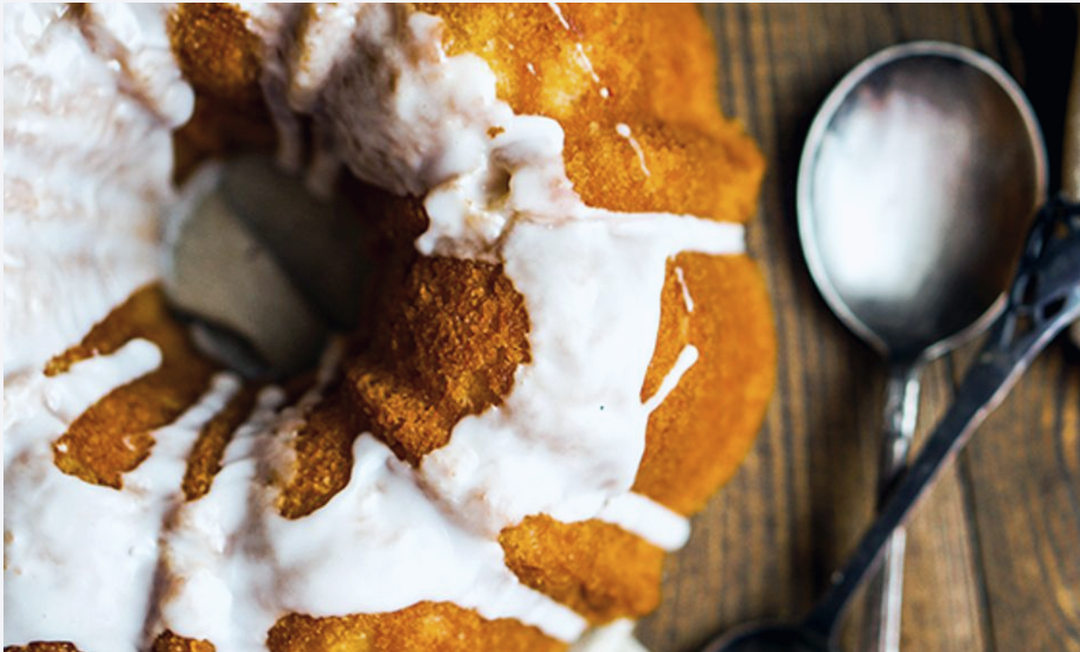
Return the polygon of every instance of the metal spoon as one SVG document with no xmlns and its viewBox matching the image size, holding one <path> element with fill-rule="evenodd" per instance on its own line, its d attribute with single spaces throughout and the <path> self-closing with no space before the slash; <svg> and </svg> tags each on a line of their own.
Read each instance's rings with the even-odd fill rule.
<svg viewBox="0 0 1080 652">
<path fill-rule="evenodd" d="M 890 493 L 880 513 L 842 569 L 834 573 L 829 590 L 799 625 L 749 625 L 737 629 L 710 643 L 703 652 L 833 652 L 836 625 L 859 585 L 882 563 L 883 551 L 893 533 L 905 522 L 945 466 L 951 462 L 985 419 L 1002 401 L 1030 364 L 1054 336 L 1080 317 L 1080 205 L 1057 200 L 1045 205 L 1028 239 L 1025 252 L 1002 314 L 991 324 L 987 341 L 963 380 L 952 406 L 932 433 L 910 469 Z"/>
<path fill-rule="evenodd" d="M 930 436 L 912 466 L 891 491 L 878 516 L 842 569 L 834 573 L 829 590 L 799 625 L 749 625 L 734 630 L 708 645 L 704 652 L 834 652 L 836 626 L 850 600 L 865 579 L 879 567 L 891 536 L 902 526 L 943 470 L 957 455 L 980 424 L 998 406 L 1041 350 L 1060 332 L 1080 316 L 1080 205 L 1055 199 L 1044 207 L 1030 234 L 1017 275 L 1008 294 L 1005 310 L 991 325 L 986 342 L 958 390 L 955 402 Z"/>
<path fill-rule="evenodd" d="M 1033 112 L 1016 83 L 991 60 L 961 46 L 932 42 L 917 42 L 890 48 L 868 59 L 846 76 L 826 101 L 811 128 L 800 169 L 798 195 L 800 235 L 813 278 L 832 310 L 856 333 L 884 355 L 889 364 L 878 482 L 878 505 L 904 469 L 917 421 L 921 370 L 925 363 L 983 331 L 998 310 L 1031 218 L 1046 188 L 1045 150 Z M 897 652 L 899 645 L 905 535 L 901 528 L 890 542 L 883 571 L 867 589 L 868 611 L 860 647 L 864 652 Z"/>
<path fill-rule="evenodd" d="M 917 42 L 885 50 L 858 65 L 829 96 L 811 128 L 801 165 L 798 192 L 800 232 L 813 278 L 830 306 L 852 330 L 880 351 L 890 362 L 879 495 L 884 498 L 902 476 L 915 425 L 921 365 L 984 329 L 1004 305 L 1001 299 L 1027 226 L 1046 185 L 1045 149 L 1030 107 L 1013 80 L 992 61 L 965 48 L 941 43 Z M 908 489 L 907 503 L 892 501 L 893 523 L 876 524 L 859 548 L 864 558 L 854 559 L 803 627 L 771 628 L 736 632 L 710 646 L 708 650 L 828 650 L 841 611 L 879 551 L 871 535 L 896 529 L 928 482 Z M 865 632 L 860 650 L 893 652 L 898 649 L 904 539 L 901 529 L 889 540 L 884 577 L 870 594 L 878 607 Z M 978 407 L 966 420 L 960 415 L 947 419 L 936 435 L 945 451 L 952 451 L 985 415 L 985 405 L 1002 392 L 1007 373 L 990 393 L 969 398 L 967 408 Z M 933 478 L 948 455 L 935 460 L 921 462 Z M 1019 362 L 1032 352 L 1010 351 Z M 998 321 L 1016 319 L 1016 308 Z"/>
</svg>

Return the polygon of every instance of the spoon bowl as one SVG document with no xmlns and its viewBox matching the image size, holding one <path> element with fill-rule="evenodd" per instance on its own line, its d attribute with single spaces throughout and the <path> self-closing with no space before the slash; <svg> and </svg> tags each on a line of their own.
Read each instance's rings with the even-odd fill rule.
<svg viewBox="0 0 1080 652">
<path fill-rule="evenodd" d="M 917 42 L 886 49 L 857 66 L 828 97 L 810 131 L 800 167 L 797 195 L 800 236 L 812 277 L 832 310 L 855 332 L 887 357 L 903 359 L 934 358 L 983 329 L 1001 307 L 1001 296 L 1013 274 L 1030 221 L 1046 192 L 1046 159 L 1040 130 L 1029 104 L 1013 80 L 991 59 L 960 46 L 935 42 Z"/>
</svg>

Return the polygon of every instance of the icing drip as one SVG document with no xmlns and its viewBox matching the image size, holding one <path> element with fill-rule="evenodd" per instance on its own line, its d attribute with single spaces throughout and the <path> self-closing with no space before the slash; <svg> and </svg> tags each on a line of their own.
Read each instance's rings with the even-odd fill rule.
<svg viewBox="0 0 1080 652">
<path fill-rule="evenodd" d="M 616 124 L 616 133 L 628 141 L 635 153 L 639 161 L 639 165 L 646 178 L 652 175 L 646 163 L 644 152 L 638 141 L 633 137 L 632 132 L 629 126 L 623 123 Z"/>
<path fill-rule="evenodd" d="M 649 652 L 633 638 L 634 621 L 626 619 L 620 619 L 594 629 L 587 634 L 576 644 L 572 648 L 573 652 Z"/>
<path fill-rule="evenodd" d="M 474 609 L 488 619 L 509 617 L 540 626 L 552 636 L 572 641 L 584 630 L 585 622 L 570 610 L 521 585 L 504 564 L 500 545 L 454 525 L 423 493 L 411 467 L 397 459 L 387 446 L 366 433 L 357 438 L 353 449 L 354 463 L 349 484 L 317 512 L 298 520 L 284 519 L 274 507 L 276 492 L 258 481 L 265 475 L 259 457 L 284 454 L 282 441 L 266 434 L 252 435 L 258 427 L 242 430 L 247 441 L 239 444 L 253 459 L 230 450 L 230 464 L 219 474 L 208 497 L 184 506 L 166 548 L 169 561 L 169 597 L 163 608 L 163 627 L 188 636 L 209 638 L 222 650 L 262 649 L 266 632 L 282 614 L 294 612 L 318 616 L 394 611 L 424 600 L 448 601 Z"/>
<path fill-rule="evenodd" d="M 268 100 L 267 105 L 279 136 L 277 157 L 279 165 L 291 172 L 299 171 L 304 154 L 301 138 L 302 128 L 298 119 L 281 101 L 271 101 L 284 96 L 287 83 L 287 58 L 294 50 L 294 43 L 291 37 L 302 14 L 302 6 L 298 4 L 260 3 L 238 3 L 247 16 L 247 27 L 263 43 L 261 89 Z"/>
<path fill-rule="evenodd" d="M 354 442 L 352 475 L 347 486 L 314 514 L 294 520 L 282 517 L 276 508 L 278 490 L 271 479 L 289 473 L 292 449 L 289 443 L 336 374 L 341 351 L 332 347 L 324 357 L 316 387 L 305 394 L 296 406 L 274 413 L 282 398 L 277 388 L 264 391 L 250 420 L 239 429 L 226 451 L 223 466 L 206 497 L 181 506 L 164 539 L 164 598 L 157 628 L 196 638 L 209 638 L 222 650 L 261 650 L 266 633 L 280 616 L 293 612 L 319 616 L 394 611 L 424 600 L 452 601 L 491 619 L 509 617 L 543 627 L 550 635 L 573 641 L 586 627 L 580 616 L 521 584 L 503 563 L 500 545 L 457 526 L 424 494 L 412 468 L 397 459 L 386 445 L 365 433 Z"/>
<path fill-rule="evenodd" d="M 683 299 L 684 305 L 689 313 L 694 312 L 694 302 L 686 282 L 684 270 L 680 267 L 675 267 L 675 271 L 682 295 Z"/>
<path fill-rule="evenodd" d="M 21 8 L 5 17 L 5 144 L 5 211 L 9 213 L 5 251 L 5 344 L 12 366 L 5 368 L 5 530 L 6 644 L 38 639 L 71 640 L 88 652 L 139 649 L 163 629 L 213 642 L 220 652 L 264 649 L 267 630 L 288 611 L 322 616 L 392 611 L 425 600 L 450 600 L 490 618 L 516 618 L 566 642 L 578 638 L 586 623 L 570 610 L 521 584 L 503 563 L 497 532 L 531 514 L 546 513 L 564 521 L 602 518 L 669 550 L 685 543 L 687 520 L 630 490 L 642 457 L 648 416 L 693 368 L 698 350 L 686 346 L 654 397 L 639 396 L 657 337 L 666 261 L 683 250 L 724 255 L 743 251 L 743 227 L 670 214 L 620 214 L 584 205 L 564 173 L 562 128 L 552 119 L 519 115 L 497 98 L 492 70 L 476 55 L 445 56 L 438 19 L 403 7 L 317 6 L 303 22 L 300 9 L 251 6 L 249 27 L 267 43 L 265 93 L 280 131 L 284 164 L 297 167 L 303 156 L 296 112 L 312 116 L 315 149 L 309 180 L 327 189 L 342 165 L 367 182 L 423 198 L 431 226 L 415 244 L 421 253 L 498 261 L 527 303 L 533 363 L 520 367 L 504 404 L 458 423 L 448 444 L 411 469 L 371 435 L 358 434 L 350 483 L 321 509 L 295 521 L 278 515 L 278 489 L 295 467 L 292 440 L 336 373 L 341 350 L 328 350 L 315 388 L 289 408 L 280 389 L 264 389 L 250 418 L 234 435 L 209 492 L 196 502 L 180 503 L 183 462 L 200 426 L 227 403 L 238 382 L 222 375 L 195 407 L 159 433 L 153 453 L 116 491 L 86 484 L 55 469 L 49 444 L 83 411 L 111 389 L 155 368 L 161 357 L 152 345 L 136 340 L 112 355 L 79 363 L 63 376 L 48 380 L 35 371 L 48 357 L 67 348 L 140 284 L 155 277 L 156 216 L 169 195 L 170 130 L 190 112 L 190 93 L 162 48 L 164 23 L 158 10 L 92 9 L 84 30 L 56 9 Z"/>
<path fill-rule="evenodd" d="M 585 52 L 583 45 L 580 42 L 575 44 L 575 48 L 577 55 L 577 59 L 582 68 L 588 73 L 595 83 L 599 84 L 601 81 L 599 76 L 593 67 L 591 61 Z"/>
<path fill-rule="evenodd" d="M 204 424 L 223 408 L 239 386 L 238 378 L 224 373 L 216 377 L 207 393 L 174 423 L 153 433 L 156 443 L 149 458 L 125 477 L 122 491 L 93 485 L 57 471 L 53 463 L 52 442 L 63 434 L 74 420 L 108 391 L 155 369 L 161 362 L 158 348 L 144 340 L 132 340 L 114 354 L 77 363 L 69 373 L 58 377 L 30 376 L 5 389 L 5 580 L 5 593 L 18 598 L 5 600 L 5 644 L 41 639 L 70 641 L 85 651 L 143 648 L 143 630 L 158 560 L 158 534 L 169 512 L 184 499 L 179 489 L 189 451 Z M 123 605 L 124 614 L 117 615 L 118 605 Z"/>
<path fill-rule="evenodd" d="M 563 169 L 563 130 L 554 119 L 520 115 L 496 97 L 496 80 L 488 65 L 471 53 L 447 58 L 440 47 L 439 21 L 429 16 L 386 7 L 356 7 L 351 45 L 363 65 L 340 63 L 329 72 L 320 64 L 321 95 L 304 81 L 310 77 L 294 73 L 290 97 L 304 96 L 305 103 L 292 108 L 314 112 L 317 128 L 336 134 L 332 141 L 344 144 L 335 153 L 362 180 L 400 192 L 422 196 L 431 224 L 415 245 L 422 254 L 483 259 L 504 264 L 505 272 L 524 297 L 531 322 L 530 341 L 533 363 L 519 368 L 512 391 L 501 408 L 462 420 L 454 429 L 448 445 L 424 458 L 419 479 L 455 518 L 489 538 L 528 515 L 544 512 L 567 522 L 597 517 L 606 503 L 629 490 L 643 454 L 647 417 L 656 404 L 642 405 L 639 395 L 659 328 L 660 295 L 668 258 L 682 251 L 727 254 L 743 252 L 743 227 L 670 214 L 621 214 L 584 205 Z M 657 519 L 652 526 L 640 521 L 633 530 L 656 543 L 674 540 L 664 529 L 671 519 Z M 312 58 L 324 62 L 332 57 L 321 52 Z"/>
<path fill-rule="evenodd" d="M 564 29 L 568 31 L 570 30 L 570 25 L 566 20 L 560 8 L 557 3 L 550 2 L 546 3 L 553 12 Z"/>
<path fill-rule="evenodd" d="M 4 375 L 40 368 L 51 356 L 66 349 L 139 287 L 155 279 L 156 213 L 171 194 L 169 183 L 172 161 L 170 130 L 188 119 L 194 98 L 172 61 L 161 7 L 90 5 L 81 21 L 70 19 L 65 8 L 55 5 L 13 5 L 5 12 L 4 29 Z"/>
<path fill-rule="evenodd" d="M 640 402 L 640 390 L 653 350 L 660 319 L 660 301 L 639 301 L 638 296 L 660 296 L 667 257 L 686 247 L 712 242 L 716 252 L 726 252 L 742 236 L 738 228 L 669 216 L 609 217 L 573 220 L 554 228 L 531 222 L 519 221 L 505 240 L 505 271 L 522 293 L 531 319 L 530 343 L 534 363 L 519 367 L 512 390 L 501 408 L 463 419 L 454 429 L 449 444 L 422 460 L 420 475 L 449 510 L 489 536 L 531 514 L 546 513 L 566 522 L 596 517 L 606 502 L 631 489 L 644 449 L 647 418 L 655 404 Z M 670 387 L 697 352 L 689 348 L 664 384 Z M 662 534 L 636 530 L 655 543 L 667 538 Z"/>
</svg>

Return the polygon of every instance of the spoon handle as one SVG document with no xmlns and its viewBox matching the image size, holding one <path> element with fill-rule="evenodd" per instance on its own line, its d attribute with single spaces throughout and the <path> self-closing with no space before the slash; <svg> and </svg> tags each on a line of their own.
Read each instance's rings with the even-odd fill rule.
<svg viewBox="0 0 1080 652">
<path fill-rule="evenodd" d="M 892 489 L 907 470 L 907 463 L 917 421 L 922 361 L 898 361 L 891 364 L 886 386 L 884 419 L 879 466 L 878 489 L 876 509 L 882 508 Z M 900 640 L 903 592 L 903 575 L 906 535 L 903 527 L 898 527 L 892 534 L 887 544 L 881 571 L 872 577 L 864 595 L 866 607 L 859 648 L 861 652 L 898 652 Z"/>
<path fill-rule="evenodd" d="M 1054 199 L 1041 211 L 1032 230 L 1004 311 L 990 328 L 987 342 L 966 375 L 952 406 L 932 433 L 907 474 L 895 487 L 876 520 L 862 538 L 845 566 L 833 575 L 831 588 L 806 618 L 805 625 L 827 639 L 856 589 L 881 560 L 883 549 L 893 531 L 902 525 L 943 469 L 965 445 L 974 431 L 1001 402 L 1033 360 L 1054 336 L 1080 315 L 1080 206 Z"/>
</svg>

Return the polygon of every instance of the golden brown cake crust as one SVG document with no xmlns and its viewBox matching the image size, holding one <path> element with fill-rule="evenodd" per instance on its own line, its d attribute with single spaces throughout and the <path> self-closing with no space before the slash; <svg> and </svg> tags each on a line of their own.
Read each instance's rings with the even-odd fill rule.
<svg viewBox="0 0 1080 652">
<path fill-rule="evenodd" d="M 518 113 L 555 117 L 565 130 L 565 171 L 586 204 L 617 211 L 686 213 L 722 221 L 745 222 L 752 216 L 763 171 L 761 155 L 738 123 L 723 120 L 717 103 L 714 44 L 700 16 L 692 6 L 563 5 L 561 19 L 546 5 L 418 5 L 445 21 L 444 43 L 450 55 L 468 52 L 482 57 L 497 75 L 499 96 Z M 512 388 L 514 369 L 529 360 L 528 318 L 520 295 L 498 266 L 455 259 L 418 257 L 410 245 L 427 223 L 416 198 L 397 198 L 350 179 L 345 188 L 376 236 L 371 255 L 381 256 L 383 297 L 374 299 L 372 328 L 355 339 L 370 346 L 348 360 L 346 377 L 311 414 L 296 440 L 297 472 L 284 483 L 279 510 L 288 518 L 301 518 L 322 506 L 349 481 L 353 439 L 367 429 L 386 441 L 400 457 L 414 464 L 447 441 L 458 419 L 499 404 Z M 642 388 L 643 400 L 654 393 L 686 343 L 699 348 L 700 358 L 650 420 L 635 490 L 685 515 L 694 512 L 732 473 L 754 440 L 772 387 L 775 352 L 772 319 L 762 277 L 749 257 L 683 254 L 668 262 L 655 355 Z M 205 388 L 213 368 L 197 356 L 160 308 L 160 296 L 150 289 L 136 296 L 57 362 L 56 371 L 79 358 L 116 349 L 127 337 L 146 336 L 163 348 L 165 384 L 147 376 L 113 392 L 90 411 L 100 414 L 69 432 L 57 464 L 84 479 L 114 486 L 148 454 L 150 435 L 137 439 L 135 453 L 120 450 L 108 428 L 94 426 L 125 411 L 129 432 L 147 432 L 179 415 Z M 662 551 L 610 524 L 594 521 L 566 524 L 535 515 L 500 535 L 507 565 L 525 583 L 597 622 L 646 613 L 657 604 Z M 244 12 L 226 5 L 183 5 L 170 30 L 181 67 L 197 92 L 195 118 L 176 134 L 178 176 L 182 176 L 202 159 L 229 151 L 273 148 L 273 130 L 259 90 L 260 44 L 244 27 Z M 429 649 L 556 650 L 566 647 L 516 620 L 490 620 L 451 604 L 423 602 L 398 612 L 317 619 L 297 614 L 280 619 L 268 636 L 273 651 Z M 250 411 L 253 388 L 247 388 L 200 434 L 184 482 L 185 495 L 194 500 L 207 491 L 233 427 Z M 205 652 L 213 646 L 165 634 L 155 644 L 155 650 Z M 614 128 L 622 123 L 632 129 L 642 158 Z M 694 298 L 693 311 L 684 306 L 683 289 Z"/>
<path fill-rule="evenodd" d="M 21 646 L 6 646 L 3 652 L 79 652 L 78 648 L 67 642 L 32 642 L 27 645 Z"/>
<path fill-rule="evenodd" d="M 215 652 L 215 646 L 204 640 L 199 640 L 184 638 L 179 636 L 167 630 L 157 637 L 154 642 L 152 647 L 151 652 Z"/>
<path fill-rule="evenodd" d="M 772 313 L 758 266 L 746 256 L 716 257 L 683 252 L 670 262 L 663 295 L 657 348 L 642 390 L 643 398 L 652 395 L 686 343 L 698 348 L 702 360 L 688 371 L 680 383 L 650 417 L 645 452 L 633 489 L 683 514 L 693 514 L 732 475 L 753 444 L 775 382 L 775 339 L 772 327 Z M 686 311 L 679 283 L 684 282 L 694 302 L 693 313 Z M 671 270 L 681 269 L 684 281 Z"/>
<path fill-rule="evenodd" d="M 175 178 L 184 180 L 201 160 L 240 150 L 270 152 L 276 140 L 259 82 L 262 69 L 262 42 L 246 28 L 245 14 L 234 6 L 210 3 L 184 3 L 179 5 L 170 20 L 169 33 L 181 72 L 197 91 L 193 117 L 176 133 Z"/>
<path fill-rule="evenodd" d="M 94 355 L 109 354 L 133 338 L 144 338 L 156 344 L 162 352 L 162 364 L 157 370 L 114 390 L 81 415 L 54 444 L 55 462 L 60 469 L 85 481 L 119 489 L 122 485 L 122 474 L 132 470 L 149 455 L 153 442 L 151 432 L 174 421 L 206 391 L 214 367 L 198 354 L 188 339 L 185 329 L 169 316 L 160 289 L 151 287 L 139 291 L 91 330 L 81 343 L 49 362 L 46 371 L 47 376 L 60 373 L 76 362 Z"/>
<path fill-rule="evenodd" d="M 566 649 L 566 645 L 550 639 L 535 628 L 523 626 L 517 621 L 504 619 L 485 620 L 472 611 L 450 603 L 422 602 L 405 609 L 383 614 L 321 618 L 299 615 L 290 615 L 280 620 L 271 630 L 268 637 L 268 647 L 271 652 L 415 652 L 474 652 L 478 650 L 497 650 L 501 652 L 560 652 Z"/>
<path fill-rule="evenodd" d="M 372 433 L 388 442 L 400 458 L 415 464 L 428 453 L 447 444 L 453 426 L 467 415 L 478 414 L 492 406 L 500 404 L 511 388 L 517 367 L 530 361 L 528 339 L 529 323 L 523 300 L 499 266 L 473 261 L 437 257 L 418 259 L 379 320 L 386 326 L 377 330 L 373 344 L 350 371 L 349 378 L 354 394 L 370 423 Z"/>
<path fill-rule="evenodd" d="M 216 415 L 201 429 L 189 455 L 189 460 L 182 483 L 182 489 L 187 501 L 191 501 L 202 497 L 209 491 L 212 481 L 221 467 L 221 460 L 234 432 L 241 426 L 253 409 L 258 389 L 253 386 L 245 386 L 231 399 L 223 410 Z"/>
<path fill-rule="evenodd" d="M 714 43 L 697 9 L 691 5 L 564 4 L 559 9 L 567 29 L 547 4 L 500 5 L 496 4 L 453 5 L 420 4 L 417 9 L 442 17 L 447 30 L 444 39 L 448 54 L 471 53 L 480 56 L 496 73 L 498 95 L 519 114 L 544 115 L 558 120 L 566 135 L 564 155 L 568 176 L 587 205 L 624 212 L 665 212 L 695 215 L 725 221 L 745 222 L 752 216 L 764 167 L 760 152 L 738 124 L 722 118 L 716 92 L 716 64 Z M 650 174 L 645 175 L 636 152 L 615 129 L 620 122 L 632 128 Z"/>
<path fill-rule="evenodd" d="M 283 485 L 278 504 L 279 512 L 287 518 L 300 518 L 315 511 L 347 485 L 353 461 L 352 444 L 356 437 L 367 428 L 354 403 L 339 384 L 309 413 L 294 442 L 296 457 L 295 472 L 287 481 L 282 480 L 278 483 Z"/>
<path fill-rule="evenodd" d="M 639 617 L 651 611 L 659 604 L 659 591 L 664 551 L 614 525 L 595 520 L 569 524 L 562 523 L 545 515 L 527 517 L 519 524 L 502 532 L 499 539 L 505 553 L 507 566 L 528 586 L 544 593 L 584 615 L 593 623 L 604 623 L 620 617 Z"/>
</svg>

